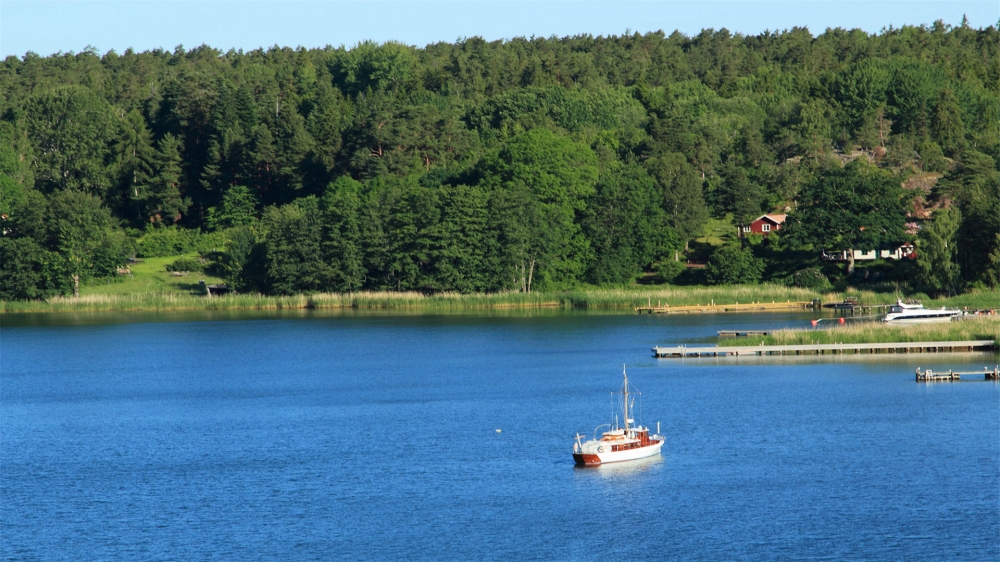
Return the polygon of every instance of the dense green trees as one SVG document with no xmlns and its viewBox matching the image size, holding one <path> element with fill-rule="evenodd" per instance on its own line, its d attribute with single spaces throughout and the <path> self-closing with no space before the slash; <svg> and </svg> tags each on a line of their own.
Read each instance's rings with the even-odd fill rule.
<svg viewBox="0 0 1000 562">
<path fill-rule="evenodd" d="M 937 187 L 940 199 L 952 198 L 960 210 L 962 218 L 956 236 L 957 258 L 963 280 L 973 285 L 1000 286 L 1000 269 L 998 263 L 1000 256 L 1000 240 L 997 236 L 1000 231 L 1000 171 L 997 160 L 985 154 L 972 150 L 965 152 L 963 162 L 943 178 Z"/>
<path fill-rule="evenodd" d="M 806 186 L 800 195 L 799 211 L 788 217 L 788 238 L 800 244 L 811 244 L 814 248 L 847 249 L 850 261 L 847 273 L 852 272 L 854 264 L 853 249 L 872 250 L 888 244 L 898 244 L 905 240 L 905 204 L 899 178 L 873 166 L 863 159 L 858 159 L 842 168 L 835 165 L 819 172 L 813 181 Z"/>
<path fill-rule="evenodd" d="M 118 227 L 118 222 L 96 196 L 79 191 L 60 191 L 47 199 L 36 191 L 32 191 L 12 209 L 4 223 L 4 233 L 0 240 L 0 255 L 3 265 L 0 271 L 0 298 L 31 298 L 70 292 L 78 296 L 80 283 L 95 278 L 113 276 L 119 267 L 124 265 L 132 251 L 132 243 Z"/>
<path fill-rule="evenodd" d="M 544 288 L 576 282 L 583 273 L 589 245 L 576 218 L 585 208 L 586 199 L 594 194 L 598 175 L 597 157 L 587 145 L 556 134 L 547 129 L 534 129 L 513 138 L 502 147 L 485 155 L 476 170 L 484 186 L 496 195 L 493 212 L 501 239 L 500 267 L 517 273 L 517 286 L 529 293 L 534 285 Z"/>
<path fill-rule="evenodd" d="M 263 268 L 266 273 L 267 284 L 265 288 L 269 293 L 288 294 L 321 291 L 330 285 L 331 272 L 322 255 L 322 228 L 317 198 L 307 197 L 285 206 L 269 208 L 262 220 L 262 227 L 267 234 L 263 243 Z"/>
<path fill-rule="evenodd" d="M 711 284 L 754 284 L 760 282 L 765 266 L 762 260 L 755 257 L 750 248 L 734 244 L 730 244 L 719 248 L 713 252 L 705 269 L 706 280 Z"/>
<path fill-rule="evenodd" d="M 961 214 L 955 207 L 938 210 L 933 220 L 921 230 L 917 248 L 920 273 L 917 281 L 923 287 L 935 293 L 955 294 L 960 278 L 960 269 L 957 262 L 958 248 L 956 236 L 961 220 Z"/>
<path fill-rule="evenodd" d="M 218 265 L 238 290 L 280 292 L 371 289 L 476 291 L 554 289 L 582 283 L 624 283 L 655 270 L 677 276 L 677 261 L 710 218 L 732 220 L 730 231 L 766 212 L 790 213 L 785 247 L 805 252 L 901 242 L 910 198 L 898 185 L 914 173 L 943 175 L 925 204 L 958 207 L 954 288 L 1000 284 L 1000 207 L 1000 35 L 994 26 L 979 30 L 938 24 L 894 29 L 875 35 L 833 28 L 815 37 L 803 28 L 749 37 L 708 29 L 691 38 L 678 33 L 487 42 L 477 37 L 423 48 L 366 42 L 353 47 L 219 52 L 205 45 L 191 50 L 10 56 L 0 66 L 0 210 L 6 215 L 0 290 L 26 298 L 73 290 L 73 281 L 106 274 L 128 245 L 124 233 L 206 229 L 226 240 Z M 766 279 L 789 274 L 767 270 Z"/>
<path fill-rule="evenodd" d="M 34 149 L 33 165 L 36 185 L 43 191 L 64 190 L 79 190 L 88 192 L 110 203 L 119 197 L 111 191 L 114 167 L 109 164 L 109 148 L 115 141 L 115 125 L 112 106 L 92 89 L 77 84 L 36 91 L 21 107 L 24 117 L 14 122 L 25 127 Z M 125 173 L 133 171 L 123 166 Z"/>
</svg>

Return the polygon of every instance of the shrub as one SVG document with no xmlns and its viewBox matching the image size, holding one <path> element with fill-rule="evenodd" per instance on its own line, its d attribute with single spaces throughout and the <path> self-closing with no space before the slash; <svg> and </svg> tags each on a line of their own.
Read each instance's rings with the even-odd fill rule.
<svg viewBox="0 0 1000 562">
<path fill-rule="evenodd" d="M 713 252 L 705 269 L 706 280 L 712 285 L 729 284 L 755 284 L 760 282 L 764 269 L 764 262 L 754 256 L 750 248 L 743 248 L 735 244 L 721 247 Z"/>
<path fill-rule="evenodd" d="M 174 227 L 151 229 L 137 239 L 136 248 L 139 257 L 162 257 L 186 253 L 192 250 L 199 231 L 182 229 Z"/>
<path fill-rule="evenodd" d="M 933 141 L 928 141 L 920 145 L 919 153 L 922 169 L 926 171 L 937 172 L 946 172 L 948 168 L 943 152 L 939 145 Z"/>
<path fill-rule="evenodd" d="M 216 249 L 220 250 L 224 247 L 226 238 L 226 231 L 221 231 L 205 234 L 196 229 L 186 229 L 173 227 L 151 229 L 136 240 L 136 249 L 138 257 L 163 257 L 194 252 L 205 253 Z"/>
<path fill-rule="evenodd" d="M 680 274 L 686 269 L 684 263 L 677 261 L 670 260 L 668 261 L 661 262 L 654 267 L 658 278 L 661 282 L 668 283 L 674 283 Z"/>
<path fill-rule="evenodd" d="M 811 267 L 799 270 L 785 278 L 785 284 L 789 286 L 805 288 L 813 290 L 820 293 L 827 292 L 833 289 L 833 286 L 828 278 L 816 267 Z"/>
<path fill-rule="evenodd" d="M 182 271 L 193 272 L 199 272 L 203 270 L 203 266 L 199 259 L 182 257 L 167 265 L 165 270 L 172 272 L 178 272 Z"/>
</svg>

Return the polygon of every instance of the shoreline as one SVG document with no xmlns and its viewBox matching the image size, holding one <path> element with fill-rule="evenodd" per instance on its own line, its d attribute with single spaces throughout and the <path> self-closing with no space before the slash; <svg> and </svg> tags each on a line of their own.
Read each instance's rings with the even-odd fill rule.
<svg viewBox="0 0 1000 562">
<path fill-rule="evenodd" d="M 42 301 L 0 301 L 0 314 L 79 312 L 138 312 L 213 310 L 247 310 L 330 309 L 432 311 L 448 310 L 547 309 L 595 309 L 619 311 L 623 314 L 668 313 L 720 314 L 738 312 L 787 312 L 793 310 L 815 310 L 807 305 L 817 299 L 824 303 L 841 302 L 849 296 L 867 304 L 886 304 L 895 302 L 897 294 L 850 291 L 822 294 L 805 289 L 766 284 L 750 286 L 681 286 L 610 288 L 587 288 L 575 290 L 528 293 L 443 293 L 428 295 L 415 292 L 388 292 L 322 293 L 308 295 L 270 296 L 255 294 L 235 294 L 212 297 L 174 292 L 166 293 L 96 294 L 78 297 L 55 297 Z M 928 308 L 946 307 L 953 308 L 984 309 L 1000 307 L 1000 291 L 967 294 L 945 299 L 921 299 Z"/>
</svg>

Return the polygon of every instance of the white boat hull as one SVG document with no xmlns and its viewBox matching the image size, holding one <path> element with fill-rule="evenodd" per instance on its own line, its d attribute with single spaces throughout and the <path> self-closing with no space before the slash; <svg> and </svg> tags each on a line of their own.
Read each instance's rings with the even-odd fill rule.
<svg viewBox="0 0 1000 562">
<path fill-rule="evenodd" d="M 894 324 L 913 324 L 926 323 L 949 322 L 958 315 L 950 316 L 927 317 L 923 318 L 905 318 L 885 319 L 884 322 Z"/>
<path fill-rule="evenodd" d="M 891 306 L 888 314 L 884 317 L 883 322 L 895 324 L 928 323 L 926 322 L 946 322 L 952 319 L 963 315 L 962 311 L 955 309 L 948 309 L 944 307 L 937 309 L 928 309 L 919 304 L 906 304 L 899 300 L 896 305 Z"/>
<path fill-rule="evenodd" d="M 611 463 L 628 461 L 640 459 L 660 454 L 663 443 L 663 441 L 658 441 L 646 446 L 619 451 L 614 451 L 583 453 L 574 453 L 574 458 L 577 464 L 588 465 L 606 464 Z"/>
</svg>

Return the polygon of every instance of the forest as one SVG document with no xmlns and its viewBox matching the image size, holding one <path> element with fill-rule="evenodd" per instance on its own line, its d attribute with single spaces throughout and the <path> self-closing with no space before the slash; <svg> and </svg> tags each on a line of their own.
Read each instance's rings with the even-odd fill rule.
<svg viewBox="0 0 1000 562">
<path fill-rule="evenodd" d="M 851 285 L 948 295 L 1000 286 L 1000 39 L 996 25 L 975 30 L 964 22 L 881 30 L 879 34 L 831 28 L 816 36 L 804 28 L 747 36 L 709 28 L 694 36 L 663 32 L 604 37 L 524 38 L 491 42 L 476 37 L 418 47 L 395 43 L 221 52 L 208 46 L 169 50 L 12 55 L 0 64 L 0 300 L 75 294 L 81 285 L 114 278 L 136 259 L 178 255 L 177 268 L 206 268 L 239 292 L 277 294 L 371 290 L 438 292 L 546 291 L 639 283 L 718 284 L 772 282 L 820 289 Z M 821 261 L 821 252 L 889 248 L 913 241 L 917 259 L 838 263 Z M 767 236 L 738 236 L 744 226 L 764 213 L 787 214 L 785 227 Z"/>
</svg>

